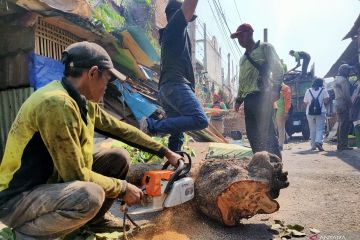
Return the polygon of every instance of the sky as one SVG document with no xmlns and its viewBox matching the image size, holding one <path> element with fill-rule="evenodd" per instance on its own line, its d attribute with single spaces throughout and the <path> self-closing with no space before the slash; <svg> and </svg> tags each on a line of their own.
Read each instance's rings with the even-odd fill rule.
<svg viewBox="0 0 360 240">
<path fill-rule="evenodd" d="M 288 55 L 289 50 L 302 51 L 308 52 L 311 56 L 310 66 L 315 61 L 315 74 L 320 77 L 324 76 L 350 43 L 350 39 L 342 41 L 343 37 L 349 32 L 360 13 L 360 0 L 218 0 L 220 3 L 231 31 L 235 31 L 238 26 L 242 23 L 250 23 L 254 29 L 254 41 L 263 40 L 263 29 L 268 28 L 268 40 L 275 48 L 280 58 L 283 58 L 289 69 L 296 65 L 294 58 Z M 218 27 L 214 16 L 209 5 L 210 3 L 214 11 L 213 0 L 199 0 L 197 10 L 197 14 L 199 18 L 198 24 L 206 23 L 209 37 L 215 35 L 222 50 L 222 57 L 225 61 L 227 52 L 231 52 L 233 56 L 239 56 L 233 42 L 232 44 L 232 50 L 229 46 L 229 32 L 226 27 L 226 36 Z M 204 30 L 199 26 L 197 33 L 197 39 L 202 38 L 201 33 Z M 239 47 L 243 53 L 244 48 Z M 198 50 L 202 50 L 200 45 Z"/>
</svg>

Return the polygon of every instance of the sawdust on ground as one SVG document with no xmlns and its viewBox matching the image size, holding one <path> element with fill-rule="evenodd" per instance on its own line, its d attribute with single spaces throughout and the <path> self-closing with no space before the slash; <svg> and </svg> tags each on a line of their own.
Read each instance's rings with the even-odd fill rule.
<svg viewBox="0 0 360 240">
<path fill-rule="evenodd" d="M 167 209 L 160 213 L 153 221 L 154 222 L 161 223 L 151 228 L 148 228 L 134 236 L 133 240 L 170 240 L 189 240 L 190 238 L 188 237 L 189 233 L 199 232 L 200 229 L 197 228 L 199 221 L 199 215 L 195 212 L 191 203 L 185 203 L 180 207 L 176 207 L 171 209 Z"/>
</svg>

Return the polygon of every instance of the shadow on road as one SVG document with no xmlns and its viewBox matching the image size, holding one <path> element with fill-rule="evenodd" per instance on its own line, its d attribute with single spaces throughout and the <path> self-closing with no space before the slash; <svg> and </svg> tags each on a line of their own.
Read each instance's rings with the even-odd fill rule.
<svg viewBox="0 0 360 240">
<path fill-rule="evenodd" d="M 245 223 L 241 225 L 234 227 L 225 227 L 221 226 L 218 224 L 214 223 L 210 223 L 208 222 L 209 227 L 215 230 L 217 234 L 217 236 L 223 236 L 225 237 L 221 239 L 252 240 L 271 239 L 275 236 L 272 232 L 269 231 L 269 226 L 263 223 Z M 213 238 L 215 239 L 219 239 L 221 238 Z"/>
<path fill-rule="evenodd" d="M 357 150 L 353 150 L 339 151 L 327 152 L 323 155 L 330 157 L 336 157 L 338 158 L 349 165 L 358 170 L 360 170 L 360 153 L 359 149 L 355 149 Z"/>
</svg>

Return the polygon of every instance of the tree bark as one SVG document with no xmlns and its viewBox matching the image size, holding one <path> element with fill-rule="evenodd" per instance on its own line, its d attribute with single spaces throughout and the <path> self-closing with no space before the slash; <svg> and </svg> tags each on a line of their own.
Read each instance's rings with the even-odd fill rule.
<svg viewBox="0 0 360 240">
<path fill-rule="evenodd" d="M 162 165 L 160 164 L 152 164 L 140 163 L 138 164 L 131 164 L 129 168 L 129 171 L 126 178 L 127 182 L 128 182 L 137 186 L 140 186 L 141 184 L 141 180 L 145 173 L 146 172 L 154 170 L 160 170 L 162 169 Z"/>
<path fill-rule="evenodd" d="M 282 162 L 277 156 L 266 152 L 255 153 L 254 158 L 232 159 L 208 159 L 194 165 L 190 173 L 195 182 L 195 194 L 194 205 L 205 215 L 227 226 L 233 226 L 239 224 L 241 219 L 248 218 L 261 213 L 269 214 L 275 212 L 279 209 L 279 204 L 275 200 L 279 195 L 280 189 L 288 187 L 287 177 L 287 173 L 282 171 Z M 127 177 L 127 181 L 138 186 L 144 173 L 148 171 L 161 169 L 163 165 L 157 164 L 138 164 L 131 166 Z"/>
<path fill-rule="evenodd" d="M 284 188 L 288 186 L 287 177 L 287 173 L 283 173 L 281 160 L 277 156 L 264 152 L 254 154 L 254 158 L 234 159 L 212 159 L 203 161 L 200 166 L 199 171 L 196 175 L 195 186 L 195 204 L 202 213 L 211 218 L 228 226 L 233 226 L 240 223 L 241 218 L 249 218 L 259 213 L 265 213 L 267 214 L 275 212 L 279 209 L 279 204 L 273 199 L 278 197 L 280 189 Z"/>
</svg>

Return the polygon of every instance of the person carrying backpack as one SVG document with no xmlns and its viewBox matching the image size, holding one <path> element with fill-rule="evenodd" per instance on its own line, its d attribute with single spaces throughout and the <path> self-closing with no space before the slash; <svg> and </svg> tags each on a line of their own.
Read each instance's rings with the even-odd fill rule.
<svg viewBox="0 0 360 240">
<path fill-rule="evenodd" d="M 320 78 L 316 78 L 313 83 L 311 88 L 307 89 L 303 100 L 306 105 L 306 113 L 309 125 L 310 130 L 311 146 L 311 150 L 315 150 L 324 151 L 323 146 L 323 142 L 325 125 L 326 109 L 325 104 L 327 104 L 329 100 L 329 95 L 324 86 L 324 80 Z"/>
</svg>

